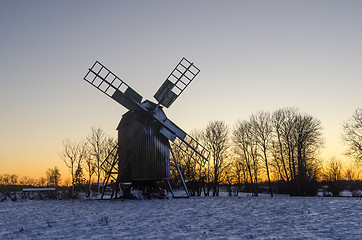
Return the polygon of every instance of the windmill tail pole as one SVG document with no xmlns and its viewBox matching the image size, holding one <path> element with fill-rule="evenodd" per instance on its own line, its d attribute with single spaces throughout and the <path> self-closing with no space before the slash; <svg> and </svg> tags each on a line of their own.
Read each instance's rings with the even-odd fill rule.
<svg viewBox="0 0 362 240">
<path fill-rule="evenodd" d="M 176 166 L 177 170 L 179 174 L 184 188 L 188 198 L 190 197 L 190 195 L 187 187 L 185 182 L 181 171 L 179 167 L 178 163 L 176 159 L 173 151 L 171 147 L 170 146 L 170 150 Z"/>
</svg>

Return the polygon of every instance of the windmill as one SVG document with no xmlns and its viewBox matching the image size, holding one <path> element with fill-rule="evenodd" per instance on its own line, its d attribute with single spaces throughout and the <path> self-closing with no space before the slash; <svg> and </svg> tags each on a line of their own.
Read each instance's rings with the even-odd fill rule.
<svg viewBox="0 0 362 240">
<path fill-rule="evenodd" d="M 107 172 L 102 197 L 110 179 L 115 182 L 115 186 L 112 191 L 111 198 L 119 193 L 121 183 L 131 182 L 133 186 L 143 189 L 152 189 L 155 185 L 156 181 L 166 180 L 173 196 L 174 194 L 170 183 L 171 171 L 177 171 L 186 193 L 189 198 L 189 193 L 174 153 L 173 148 L 177 147 L 198 163 L 204 165 L 207 160 L 209 155 L 209 151 L 179 127 L 166 117 L 162 107 L 169 108 L 173 103 L 193 80 L 200 71 L 196 66 L 185 58 L 183 57 L 155 94 L 156 103 L 149 100 L 142 101 L 143 97 L 139 94 L 102 64 L 96 61 L 86 74 L 84 79 L 99 90 L 129 110 L 122 117 L 117 129 L 118 133 L 118 143 L 103 162 L 101 166 Z M 174 162 L 175 168 L 170 168 L 170 153 Z"/>
</svg>

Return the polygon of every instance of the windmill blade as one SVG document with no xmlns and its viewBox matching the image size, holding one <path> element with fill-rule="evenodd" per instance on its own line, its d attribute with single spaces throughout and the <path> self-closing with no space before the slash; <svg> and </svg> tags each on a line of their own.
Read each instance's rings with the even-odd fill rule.
<svg viewBox="0 0 362 240">
<path fill-rule="evenodd" d="M 85 80 L 105 94 L 113 99 L 119 103 L 123 106 L 130 110 L 134 110 L 138 108 L 143 108 L 140 104 L 142 100 L 142 96 L 135 91 L 131 88 L 123 81 L 102 64 L 100 62 L 96 61 L 85 76 L 84 79 Z"/>
<path fill-rule="evenodd" d="M 187 133 L 185 139 L 177 138 L 181 141 L 174 141 L 173 144 L 179 148 L 188 155 L 192 158 L 199 164 L 203 167 L 208 160 L 210 153 L 208 150 L 193 138 L 189 135 Z"/>
<path fill-rule="evenodd" d="M 155 94 L 154 97 L 158 102 L 158 105 L 161 105 L 167 108 L 171 106 L 171 105 L 176 99 L 185 89 L 197 75 L 201 71 L 195 66 L 185 58 L 182 59 L 175 68 L 170 74 Z"/>
<path fill-rule="evenodd" d="M 171 121 L 167 118 L 162 121 L 155 116 L 153 117 L 160 122 L 163 126 L 160 131 L 160 133 L 170 140 L 175 145 L 191 157 L 197 162 L 203 166 L 208 159 L 210 152 L 198 142 L 184 131 Z M 175 142 L 176 137 L 180 140 Z"/>
</svg>

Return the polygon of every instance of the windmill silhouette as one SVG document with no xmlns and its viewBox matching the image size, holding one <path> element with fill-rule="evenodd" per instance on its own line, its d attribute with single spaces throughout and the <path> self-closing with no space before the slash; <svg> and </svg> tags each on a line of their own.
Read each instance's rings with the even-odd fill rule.
<svg viewBox="0 0 362 240">
<path fill-rule="evenodd" d="M 133 186 L 143 190 L 148 189 L 152 189 L 157 186 L 156 181 L 166 180 L 173 196 L 175 197 L 170 182 L 171 175 L 170 171 L 177 171 L 186 193 L 189 198 L 189 193 L 170 142 L 173 146 L 177 147 L 200 164 L 204 165 L 207 160 L 210 152 L 179 127 L 166 117 L 162 107 L 169 108 L 173 103 L 193 80 L 200 71 L 196 66 L 184 57 L 170 74 L 155 94 L 154 97 L 158 103 L 147 100 L 142 101 L 143 97 L 139 94 L 102 64 L 97 60 L 89 70 L 84 79 L 105 94 L 129 110 L 123 116 L 117 128 L 118 134 L 118 143 L 103 162 L 101 166 L 107 172 L 105 180 L 105 184 L 101 198 L 103 198 L 105 190 L 110 179 L 115 182 L 115 186 L 112 191 L 111 197 L 116 196 L 120 190 L 120 183 L 131 182 Z M 170 153 L 174 162 L 175 168 L 170 169 Z"/>
</svg>

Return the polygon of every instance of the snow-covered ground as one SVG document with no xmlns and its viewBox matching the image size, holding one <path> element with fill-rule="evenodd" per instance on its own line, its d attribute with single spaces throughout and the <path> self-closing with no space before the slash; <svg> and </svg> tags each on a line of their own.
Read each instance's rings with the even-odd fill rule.
<svg viewBox="0 0 362 240">
<path fill-rule="evenodd" d="M 279 196 L 272 198 L 266 196 L 254 197 L 244 195 L 240 197 L 196 197 L 188 199 L 142 200 L 40 200 L 8 201 L 0 202 L 0 239 L 362 239 L 362 198 L 324 198 L 316 197 L 312 198 Z"/>
</svg>

